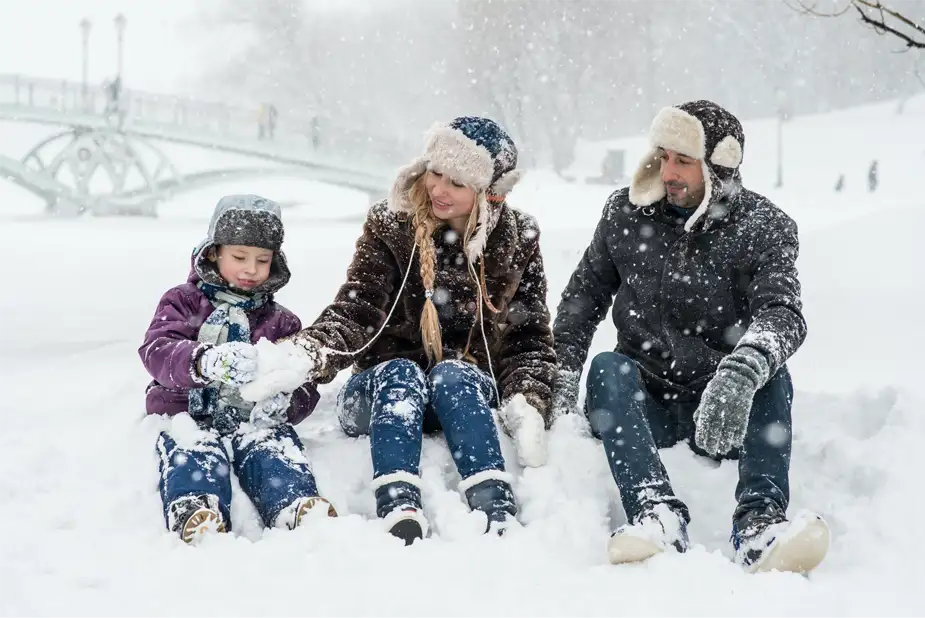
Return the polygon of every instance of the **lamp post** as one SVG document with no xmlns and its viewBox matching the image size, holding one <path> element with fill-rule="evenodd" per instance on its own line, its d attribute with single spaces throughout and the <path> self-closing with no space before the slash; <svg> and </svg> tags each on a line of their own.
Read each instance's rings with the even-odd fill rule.
<svg viewBox="0 0 925 618">
<path fill-rule="evenodd" d="M 783 123 L 788 117 L 786 92 L 779 87 L 776 91 L 777 107 L 777 174 L 775 187 L 780 189 L 783 185 L 782 138 Z"/>
<path fill-rule="evenodd" d="M 123 65 L 123 53 L 124 33 L 127 21 L 125 17 L 121 12 L 115 16 L 114 20 L 117 36 L 117 79 L 121 80 Z"/>
<path fill-rule="evenodd" d="M 88 73 L 89 51 L 89 37 L 91 26 L 89 19 L 85 18 L 80 21 L 80 26 L 82 37 L 82 104 L 85 110 L 88 106 Z"/>
</svg>

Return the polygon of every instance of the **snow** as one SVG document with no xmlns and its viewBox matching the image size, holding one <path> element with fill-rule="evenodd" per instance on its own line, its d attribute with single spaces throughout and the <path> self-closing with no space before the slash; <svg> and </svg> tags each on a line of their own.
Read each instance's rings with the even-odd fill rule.
<svg viewBox="0 0 925 618">
<path fill-rule="evenodd" d="M 404 400 L 386 403 L 383 407 L 383 412 L 386 412 L 402 420 L 403 424 L 410 425 L 418 417 L 417 408 L 411 401 Z"/>
<path fill-rule="evenodd" d="M 680 445 L 662 453 L 676 490 L 692 511 L 690 553 L 658 555 L 642 565 L 609 566 L 606 540 L 623 518 L 602 448 L 579 415 L 560 418 L 549 434 L 547 465 L 521 469 L 511 439 L 501 434 L 524 525 L 499 538 L 481 535 L 485 521 L 465 507 L 452 457 L 440 435 L 424 440 L 421 486 L 433 538 L 406 548 L 383 532 L 374 512 L 368 439 L 344 436 L 333 408 L 348 371 L 324 387 L 316 413 L 297 427 L 321 489 L 341 516 L 313 519 L 295 531 L 265 530 L 234 479 L 233 535 L 216 536 L 190 548 L 165 530 L 159 496 L 155 440 L 159 430 L 184 421 L 143 416 L 143 391 L 149 379 L 136 353 L 162 291 L 185 280 L 191 250 L 204 234 L 218 195 L 241 191 L 302 197 L 285 209 L 286 251 L 294 277 L 277 299 L 309 323 L 331 299 L 342 281 L 359 230 L 366 197 L 321 185 L 270 178 L 203 189 L 166 204 L 159 219 L 44 219 L 34 198 L 1 182 L 0 239 L 12 281 L 0 299 L 0 369 L 4 422 L 0 437 L 0 527 L 8 532 L 0 544 L 0 614 L 315 614 L 446 615 L 803 614 L 921 614 L 925 606 L 919 591 L 925 572 L 919 553 L 925 427 L 919 358 L 925 345 L 920 313 L 923 302 L 918 235 L 925 224 L 925 202 L 906 180 L 922 174 L 923 105 L 885 115 L 886 105 L 794 121 L 788 137 L 784 189 L 773 190 L 773 142 L 761 123 L 746 123 L 745 183 L 782 206 L 801 226 L 800 270 L 809 336 L 790 363 L 796 389 L 791 513 L 807 508 L 822 513 L 832 528 L 830 555 L 810 577 L 778 573 L 749 575 L 730 562 L 729 533 L 736 463 L 714 464 Z M 538 171 L 516 188 L 510 200 L 535 215 L 539 223 L 553 309 L 612 188 L 564 182 Z M 864 160 L 880 155 L 881 187 L 872 195 L 862 188 Z M 610 348 L 615 336 L 608 316 L 595 337 L 591 354 Z M 835 168 L 851 171 L 845 192 L 833 192 Z"/>
<path fill-rule="evenodd" d="M 204 442 L 209 442 L 213 439 L 210 433 L 199 428 L 195 421 L 187 414 L 181 414 L 164 420 L 168 421 L 166 429 L 174 440 L 179 448 L 185 450 L 193 450 L 200 444 Z M 186 456 L 181 453 L 176 456 L 185 460 Z"/>
<path fill-rule="evenodd" d="M 314 361 L 291 341 L 282 341 L 276 344 L 262 337 L 255 345 L 257 353 L 257 370 L 253 381 L 241 387 L 240 392 L 244 400 L 257 402 L 283 392 L 291 393 L 301 386 L 314 367 Z"/>
</svg>

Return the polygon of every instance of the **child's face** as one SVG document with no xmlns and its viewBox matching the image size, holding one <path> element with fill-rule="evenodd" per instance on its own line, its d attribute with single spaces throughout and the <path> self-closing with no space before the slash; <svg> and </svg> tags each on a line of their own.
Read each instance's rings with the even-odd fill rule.
<svg viewBox="0 0 925 618">
<path fill-rule="evenodd" d="M 238 245 L 223 245 L 218 248 L 217 257 L 218 271 L 222 278 L 232 286 L 242 290 L 251 290 L 262 284 L 268 279 L 273 256 L 273 252 L 267 249 L 255 247 Z"/>
</svg>

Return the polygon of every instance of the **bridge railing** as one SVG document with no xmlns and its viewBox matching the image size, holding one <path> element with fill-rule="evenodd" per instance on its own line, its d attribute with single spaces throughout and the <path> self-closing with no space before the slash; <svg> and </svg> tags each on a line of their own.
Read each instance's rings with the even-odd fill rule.
<svg viewBox="0 0 925 618">
<path fill-rule="evenodd" d="M 309 152 L 329 153 L 379 164 L 400 165 L 416 152 L 420 145 L 391 136 L 346 126 L 324 116 L 307 113 L 296 114 L 279 109 L 271 137 L 266 123 L 261 134 L 262 110 L 258 107 L 236 106 L 181 97 L 113 87 L 111 83 L 100 85 L 14 75 L 0 75 L 0 104 L 11 104 L 34 110 L 48 110 L 71 115 L 90 115 L 108 118 L 114 123 L 142 123 L 184 129 L 217 136 L 266 141 Z"/>
</svg>

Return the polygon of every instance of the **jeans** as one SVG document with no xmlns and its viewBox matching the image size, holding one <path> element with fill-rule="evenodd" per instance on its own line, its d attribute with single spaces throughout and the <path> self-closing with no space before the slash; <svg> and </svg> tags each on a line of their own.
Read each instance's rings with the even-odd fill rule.
<svg viewBox="0 0 925 618">
<path fill-rule="evenodd" d="M 692 451 L 705 456 L 709 456 L 695 444 L 693 414 L 699 402 L 677 402 L 649 392 L 635 363 L 630 357 L 614 352 L 603 352 L 592 360 L 587 380 L 586 412 L 594 435 L 602 440 L 612 474 L 619 488 L 628 521 L 632 522 L 658 502 L 666 503 L 689 521 L 690 517 L 686 506 L 675 496 L 658 450 L 688 439 Z M 765 508 L 770 501 L 785 512 L 789 502 L 789 472 L 792 438 L 791 407 L 793 395 L 792 382 L 786 367 L 782 367 L 755 395 L 742 447 L 724 455 L 723 459 L 738 459 L 739 479 L 734 493 L 738 504 L 733 520 L 747 512 Z"/>
</svg>

